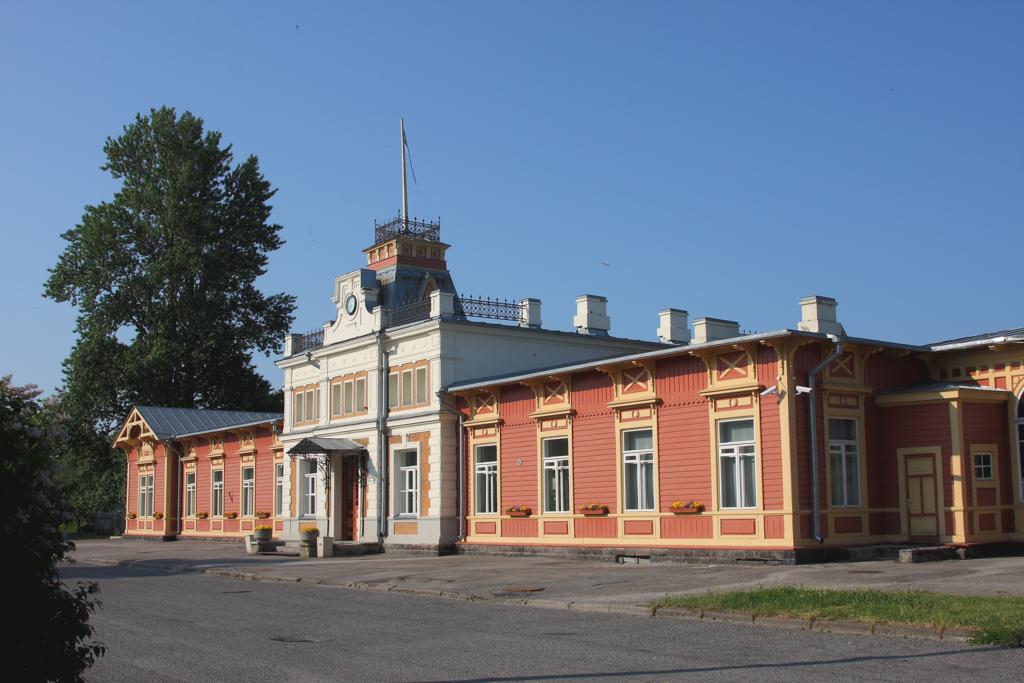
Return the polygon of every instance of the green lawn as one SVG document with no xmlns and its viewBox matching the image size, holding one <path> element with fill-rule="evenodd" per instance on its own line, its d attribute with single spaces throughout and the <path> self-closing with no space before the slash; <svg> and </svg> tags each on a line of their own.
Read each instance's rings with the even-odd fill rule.
<svg viewBox="0 0 1024 683">
<path fill-rule="evenodd" d="M 676 607 L 738 612 L 767 616 L 784 616 L 897 624 L 923 625 L 977 629 L 977 633 L 971 642 L 1015 646 L 1024 646 L 1024 598 L 1014 597 L 960 596 L 921 591 L 891 592 L 867 589 L 857 590 L 840 590 L 794 587 L 777 587 L 741 591 L 665 597 L 652 603 L 654 607 Z"/>
</svg>

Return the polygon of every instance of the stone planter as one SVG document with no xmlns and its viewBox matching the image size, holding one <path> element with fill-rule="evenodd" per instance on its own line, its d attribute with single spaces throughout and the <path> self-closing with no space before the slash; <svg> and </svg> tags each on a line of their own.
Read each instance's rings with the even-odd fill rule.
<svg viewBox="0 0 1024 683">
<path fill-rule="evenodd" d="M 269 528 L 265 530 L 255 530 L 253 533 L 253 539 L 258 543 L 265 543 L 270 541 L 272 536 L 272 532 Z"/>
<path fill-rule="evenodd" d="M 300 545 L 308 547 L 316 547 L 319 536 L 319 532 L 300 532 L 299 537 Z"/>
</svg>

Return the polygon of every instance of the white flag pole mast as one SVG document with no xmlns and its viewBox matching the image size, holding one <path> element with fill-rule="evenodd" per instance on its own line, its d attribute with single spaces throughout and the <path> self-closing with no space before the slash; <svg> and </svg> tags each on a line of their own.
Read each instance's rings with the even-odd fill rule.
<svg viewBox="0 0 1024 683">
<path fill-rule="evenodd" d="M 400 120 L 402 165 L 402 214 L 403 228 L 407 228 L 408 224 L 408 201 L 407 188 L 406 165 L 406 138 L 404 130 L 404 116 Z"/>
</svg>

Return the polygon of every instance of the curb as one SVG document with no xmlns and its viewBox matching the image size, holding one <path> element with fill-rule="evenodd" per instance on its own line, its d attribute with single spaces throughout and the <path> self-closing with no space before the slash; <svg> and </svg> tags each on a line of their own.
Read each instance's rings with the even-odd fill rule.
<svg viewBox="0 0 1024 683">
<path fill-rule="evenodd" d="M 219 568 L 202 568 L 186 565 L 167 567 L 144 567 L 172 573 L 195 573 L 242 580 L 299 583 L 367 592 L 389 593 L 545 609 L 556 609 L 587 613 L 616 614 L 649 618 L 695 621 L 707 621 L 790 630 L 803 630 L 822 633 L 911 638 L 966 643 L 976 634 L 970 629 L 907 625 L 775 616 L 758 616 L 753 614 L 695 609 L 607 603 L 590 603 L 544 598 L 508 598 L 440 590 L 422 589 L 392 584 L 353 582 L 341 584 L 325 584 L 319 579 L 270 575 Z M 139 560 L 90 559 L 75 559 L 80 564 L 106 566 L 139 567 Z"/>
<path fill-rule="evenodd" d="M 737 612 L 728 612 L 683 608 L 655 608 L 653 616 L 657 618 L 680 619 L 695 621 L 709 620 L 737 624 L 848 635 L 868 635 L 925 639 L 952 642 L 967 642 L 975 635 L 975 631 L 969 629 L 877 623 L 853 621 L 773 616 L 760 616 Z"/>
</svg>

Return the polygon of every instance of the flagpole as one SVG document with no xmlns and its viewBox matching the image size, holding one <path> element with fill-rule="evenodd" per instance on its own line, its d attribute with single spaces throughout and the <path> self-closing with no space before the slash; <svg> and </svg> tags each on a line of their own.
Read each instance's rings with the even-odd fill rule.
<svg viewBox="0 0 1024 683">
<path fill-rule="evenodd" d="M 400 117 L 400 121 L 402 166 L 402 214 L 403 228 L 407 228 L 408 224 L 408 201 L 407 188 L 406 165 L 406 138 L 404 128 L 404 117 Z"/>
</svg>

